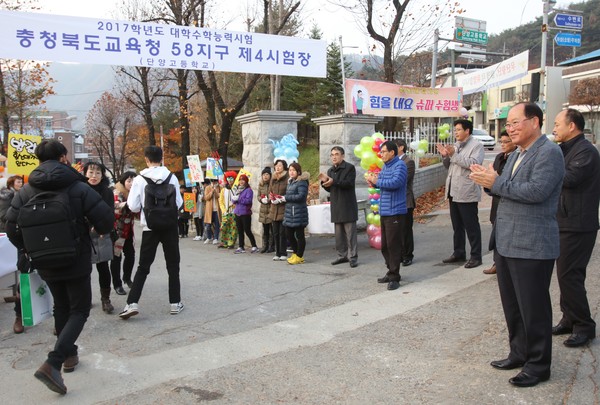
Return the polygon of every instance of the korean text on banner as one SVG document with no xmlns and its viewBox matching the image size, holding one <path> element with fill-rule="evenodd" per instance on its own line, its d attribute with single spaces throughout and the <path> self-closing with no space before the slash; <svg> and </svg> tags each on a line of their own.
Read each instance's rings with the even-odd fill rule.
<svg viewBox="0 0 600 405">
<path fill-rule="evenodd" d="M 130 21 L 61 16 L 28 12 L 0 11 L 0 37 L 2 41 L 0 58 L 25 59 L 83 63 L 166 68 L 300 76 L 309 77 L 326 77 L 326 41 L 256 33 L 228 31 L 199 27 L 182 26 Z"/>
<path fill-rule="evenodd" d="M 462 88 L 425 88 L 395 85 L 391 83 L 346 79 L 345 88 L 347 104 L 345 109 L 347 113 L 362 114 L 371 114 L 377 116 L 422 117 L 455 117 L 460 116 L 460 109 L 462 105 Z"/>
<path fill-rule="evenodd" d="M 457 76 L 457 85 L 463 88 L 463 94 L 466 95 L 487 90 L 518 79 L 528 74 L 528 64 L 529 50 L 496 64 L 480 70 L 461 76 Z"/>
<path fill-rule="evenodd" d="M 40 136 L 9 133 L 8 142 L 7 171 L 12 174 L 28 175 L 40 164 L 35 154 L 35 149 L 42 139 Z"/>
<path fill-rule="evenodd" d="M 44 282 L 36 271 L 29 273 L 20 273 L 20 291 L 23 326 L 33 326 L 38 324 L 44 320 L 53 316 L 53 300 L 50 290 L 45 282 Z"/>
<path fill-rule="evenodd" d="M 201 163 L 198 155 L 188 155 L 187 158 L 188 166 L 190 170 L 192 182 L 201 183 L 204 179 L 203 172 L 201 167 Z"/>
</svg>

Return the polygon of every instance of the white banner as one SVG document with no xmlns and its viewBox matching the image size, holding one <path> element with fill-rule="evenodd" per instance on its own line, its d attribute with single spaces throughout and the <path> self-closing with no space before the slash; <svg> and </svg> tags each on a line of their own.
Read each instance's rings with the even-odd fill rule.
<svg viewBox="0 0 600 405">
<path fill-rule="evenodd" d="M 529 52 L 528 50 L 499 63 L 466 75 L 457 76 L 456 81 L 456 87 L 463 87 L 463 94 L 466 95 L 486 90 L 518 79 L 528 74 L 528 60 Z"/>
<path fill-rule="evenodd" d="M 205 28 L 149 23 L 63 16 L 1 10 L 0 15 L 0 58 L 117 65 L 266 74 L 287 75 L 311 77 L 326 77 L 326 41 L 254 33 L 217 30 Z"/>
</svg>

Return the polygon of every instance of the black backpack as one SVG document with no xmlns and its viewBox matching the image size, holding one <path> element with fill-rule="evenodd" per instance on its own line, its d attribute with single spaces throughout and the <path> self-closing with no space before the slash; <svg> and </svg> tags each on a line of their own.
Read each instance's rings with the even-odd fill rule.
<svg viewBox="0 0 600 405">
<path fill-rule="evenodd" d="M 170 173 L 168 177 L 160 183 L 156 183 L 148 177 L 142 176 L 146 181 L 143 210 L 147 226 L 152 230 L 163 230 L 177 226 L 178 210 L 176 203 L 176 195 L 177 191 L 174 185 L 170 184 L 170 179 L 173 173 Z"/>
<path fill-rule="evenodd" d="M 69 267 L 74 263 L 79 254 L 80 237 L 77 222 L 72 213 L 70 199 L 68 193 L 72 185 L 65 189 L 54 191 L 40 191 L 35 194 L 20 208 L 17 220 L 17 224 L 22 237 L 25 250 L 31 262 L 32 268 L 43 270 L 52 270 Z"/>
</svg>

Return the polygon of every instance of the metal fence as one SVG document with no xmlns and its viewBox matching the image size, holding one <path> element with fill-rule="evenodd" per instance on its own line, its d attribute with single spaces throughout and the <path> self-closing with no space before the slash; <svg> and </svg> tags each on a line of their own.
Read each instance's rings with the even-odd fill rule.
<svg viewBox="0 0 600 405">
<path fill-rule="evenodd" d="M 452 135 L 444 140 L 439 139 L 438 134 L 438 124 L 430 123 L 423 123 L 414 128 L 414 132 L 406 131 L 390 131 L 382 132 L 386 140 L 393 140 L 404 139 L 409 147 L 407 153 L 409 155 L 415 160 L 416 166 L 419 167 L 419 157 L 441 157 L 437 151 L 436 144 L 440 143 L 445 145 L 454 143 Z M 413 141 L 419 141 L 424 139 L 428 141 L 428 145 L 426 152 L 423 156 L 418 156 L 415 150 L 410 146 Z"/>
</svg>

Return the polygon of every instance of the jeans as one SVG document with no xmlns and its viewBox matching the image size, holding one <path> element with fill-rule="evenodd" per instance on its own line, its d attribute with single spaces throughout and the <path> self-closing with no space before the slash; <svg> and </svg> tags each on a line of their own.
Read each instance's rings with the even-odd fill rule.
<svg viewBox="0 0 600 405">
<path fill-rule="evenodd" d="M 211 219 L 212 219 L 211 223 L 205 223 L 205 228 L 206 238 L 209 239 L 217 239 L 218 241 L 219 236 L 220 226 L 218 212 L 213 210 Z"/>
<path fill-rule="evenodd" d="M 138 267 L 133 281 L 133 285 L 129 293 L 127 300 L 128 304 L 139 302 L 146 279 L 149 274 L 151 265 L 154 261 L 159 242 L 162 244 L 168 275 L 168 280 L 169 302 L 173 304 L 181 302 L 180 293 L 180 256 L 178 230 L 175 224 L 170 228 L 159 232 L 153 231 L 144 231 L 142 235 Z"/>
</svg>

